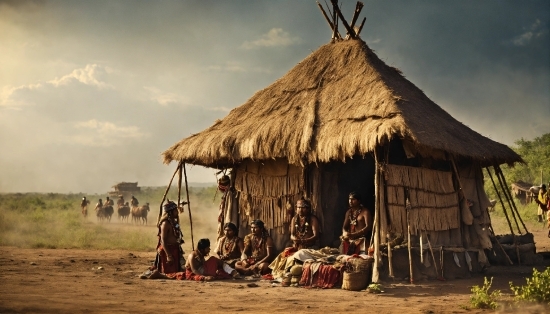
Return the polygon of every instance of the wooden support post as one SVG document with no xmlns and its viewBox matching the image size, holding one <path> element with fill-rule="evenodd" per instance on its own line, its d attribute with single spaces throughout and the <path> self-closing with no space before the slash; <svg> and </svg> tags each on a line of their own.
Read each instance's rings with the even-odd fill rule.
<svg viewBox="0 0 550 314">
<path fill-rule="evenodd" d="M 350 28 L 354 29 L 355 24 L 362 9 L 364 5 L 362 2 L 358 1 L 356 5 L 356 6 L 353 17 L 352 18 L 351 25 L 350 23 Z"/>
<path fill-rule="evenodd" d="M 192 250 L 194 250 L 194 238 L 193 227 L 191 210 L 190 205 L 189 196 L 188 183 L 187 179 L 185 163 L 183 163 L 183 167 L 185 180 L 186 193 L 187 195 L 188 211 L 190 223 L 190 228 L 192 244 Z"/>
<path fill-rule="evenodd" d="M 178 197 L 177 204 L 178 210 L 180 210 L 181 198 L 182 179 L 182 167 L 183 163 L 182 162 L 179 166 L 178 177 Z M 182 209 L 183 211 L 183 206 Z M 182 212 L 181 210 L 180 212 Z"/>
<path fill-rule="evenodd" d="M 516 206 L 512 196 L 509 190 L 508 189 L 504 190 L 507 192 L 512 206 L 516 213 L 526 233 L 528 233 L 527 227 L 526 226 L 522 219 Z M 505 177 L 500 167 L 500 166 L 497 165 L 498 172 L 499 172 L 501 176 L 505 186 L 508 187 Z"/>
<path fill-rule="evenodd" d="M 509 196 L 507 187 L 504 183 L 501 177 L 501 173 L 502 174 L 499 170 L 500 169 L 498 165 L 494 165 L 495 173 L 495 174 L 502 189 L 504 195 L 510 208 L 511 215 L 514 220 L 518 232 L 521 236 L 521 231 L 517 220 L 515 215 L 513 206 L 511 204 L 510 196 Z"/>
<path fill-rule="evenodd" d="M 326 20 L 330 27 L 334 35 L 335 29 L 335 27 L 333 23 L 332 23 L 330 19 L 327 15 L 321 4 L 318 1 L 317 4 Z M 340 34 L 338 33 L 336 34 L 338 38 L 341 38 Z"/>
<path fill-rule="evenodd" d="M 350 35 L 351 38 L 355 38 L 356 36 L 356 35 L 355 31 L 351 28 L 343 16 L 338 6 L 337 0 L 331 0 L 337 15 L 342 20 L 342 24 L 343 24 L 347 31 Z"/>
<path fill-rule="evenodd" d="M 488 167 L 486 167 L 486 169 L 492 182 L 498 197 L 503 208 L 503 211 L 507 220 L 512 235 L 514 235 L 514 232 L 509 218 L 507 213 L 506 208 L 503 201 L 498 188 L 496 185 L 496 184 Z"/>
<path fill-rule="evenodd" d="M 364 17 L 361 24 L 360 25 L 358 30 L 356 34 L 358 37 L 361 32 L 365 23 L 366 19 L 366 17 Z"/>
<path fill-rule="evenodd" d="M 380 219 L 380 188 L 379 184 L 380 176 L 380 168 L 378 160 L 378 150 L 376 147 L 374 151 L 375 165 L 375 215 L 374 220 L 373 233 L 370 239 L 375 238 L 373 243 L 374 247 L 374 260 L 372 276 L 372 283 L 379 283 L 379 272 L 378 270 L 381 259 L 380 248 L 380 227 L 379 223 Z"/>
<path fill-rule="evenodd" d="M 159 214 L 157 220 L 157 224 L 158 224 L 162 215 L 163 207 L 164 202 L 166 199 L 167 194 L 171 186 L 173 180 L 177 172 L 180 170 L 181 162 L 180 163 L 176 169 L 176 170 L 171 178 L 171 179 L 166 189 L 162 199 L 160 203 L 160 209 Z"/>
<path fill-rule="evenodd" d="M 412 250 L 411 236 L 410 225 L 410 213 L 409 215 L 410 209 L 406 207 L 407 225 L 407 233 L 408 249 L 409 263 L 410 279 L 410 283 L 414 285 L 413 271 Z"/>
</svg>

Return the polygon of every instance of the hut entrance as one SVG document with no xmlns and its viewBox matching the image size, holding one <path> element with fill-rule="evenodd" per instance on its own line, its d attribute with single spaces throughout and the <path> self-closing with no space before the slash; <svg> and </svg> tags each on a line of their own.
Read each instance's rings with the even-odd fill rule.
<svg viewBox="0 0 550 314">
<path fill-rule="evenodd" d="M 345 163 L 336 161 L 321 165 L 319 168 L 314 168 L 314 172 L 319 171 L 318 181 L 321 186 L 321 193 L 313 194 L 316 199 L 316 207 L 322 209 L 323 223 L 322 245 L 328 245 L 335 246 L 339 245 L 339 237 L 342 232 L 342 227 L 348 206 L 349 193 L 354 191 L 360 194 L 362 199 L 362 204 L 370 210 L 372 215 L 374 215 L 375 196 L 374 178 L 375 172 L 375 163 L 374 158 L 370 155 L 347 158 Z"/>
</svg>

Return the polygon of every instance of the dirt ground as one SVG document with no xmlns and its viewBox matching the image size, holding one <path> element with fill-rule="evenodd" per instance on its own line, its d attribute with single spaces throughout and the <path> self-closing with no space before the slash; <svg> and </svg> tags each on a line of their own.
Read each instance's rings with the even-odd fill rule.
<svg viewBox="0 0 550 314">
<path fill-rule="evenodd" d="M 493 288 L 502 290 L 504 300 L 510 300 L 511 294 L 508 282 L 512 281 L 516 285 L 525 285 L 525 278 L 531 275 L 533 266 L 493 266 L 483 274 L 474 274 L 471 278 L 448 281 L 425 281 L 412 285 L 405 282 L 383 282 L 384 292 L 380 294 L 371 294 L 364 291 L 354 292 L 337 289 L 310 289 L 295 287 L 282 287 L 267 281 L 227 280 L 207 283 L 169 280 L 145 280 L 137 278 L 153 261 L 154 253 L 117 250 L 37 249 L 23 249 L 11 247 L 0 247 L 0 313 L 211 313 L 226 312 L 255 313 L 344 313 L 356 308 L 375 313 L 396 313 L 404 310 L 408 313 L 477 313 L 494 312 L 489 310 L 467 309 L 473 285 L 483 285 L 483 276 L 494 277 Z M 550 252 L 550 240 L 543 228 L 534 231 L 538 252 Z M 544 313 L 549 311 L 539 306 L 529 310 L 525 307 L 517 313 Z M 546 258 L 543 264 L 535 267 L 542 271 L 550 265 L 550 260 Z"/>
</svg>

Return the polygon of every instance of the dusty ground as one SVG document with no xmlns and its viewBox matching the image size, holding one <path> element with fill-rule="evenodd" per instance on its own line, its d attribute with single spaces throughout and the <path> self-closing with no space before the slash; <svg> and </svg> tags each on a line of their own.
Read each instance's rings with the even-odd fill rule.
<svg viewBox="0 0 550 314">
<path fill-rule="evenodd" d="M 444 282 L 428 281 L 412 285 L 402 282 L 384 282 L 384 293 L 376 295 L 364 291 L 353 292 L 336 289 L 323 290 L 276 286 L 266 281 L 227 280 L 208 283 L 164 280 L 142 280 L 137 277 L 150 265 L 155 254 L 148 252 L 78 250 L 72 249 L 22 249 L 10 247 L 0 247 L 0 313 L 114 313 L 118 312 L 151 313 L 207 313 L 230 312 L 253 313 L 275 312 L 314 313 L 345 313 L 356 305 L 375 313 L 396 313 L 404 310 L 408 313 L 472 313 L 493 312 L 488 310 L 470 310 L 463 308 L 469 304 L 471 285 L 482 285 L 484 276 L 494 277 L 493 288 L 499 289 L 505 294 L 504 299 L 510 299 L 509 280 L 518 285 L 524 285 L 526 276 L 531 276 L 533 266 L 492 267 L 484 274 L 476 274 L 471 278 Z M 546 230 L 534 230 L 538 251 L 550 251 L 550 240 L 546 236 Z M 550 260 L 545 258 L 545 264 L 537 267 L 541 271 L 550 264 Z M 545 309 L 538 307 L 531 313 L 544 313 Z M 254 282 L 257 287 L 248 287 Z"/>
</svg>

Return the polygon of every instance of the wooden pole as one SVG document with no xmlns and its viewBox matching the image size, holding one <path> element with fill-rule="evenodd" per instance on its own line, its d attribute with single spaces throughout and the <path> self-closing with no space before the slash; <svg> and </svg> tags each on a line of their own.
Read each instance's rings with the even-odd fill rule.
<svg viewBox="0 0 550 314">
<path fill-rule="evenodd" d="M 355 38 L 356 36 L 355 30 L 351 29 L 349 25 L 345 19 L 338 6 L 337 0 L 331 0 L 332 3 L 336 12 L 336 13 L 349 34 L 351 38 Z"/>
<path fill-rule="evenodd" d="M 506 188 L 505 190 L 508 194 L 512 207 L 515 211 L 526 233 L 528 233 L 527 227 L 526 226 L 522 219 L 516 206 L 512 196 L 509 190 Z M 497 165 L 498 171 L 499 172 L 501 176 L 505 186 L 508 187 L 505 177 L 500 167 L 500 166 Z"/>
<path fill-rule="evenodd" d="M 390 241 L 390 235 L 388 234 L 386 235 L 387 241 L 387 246 L 388 262 L 389 276 L 390 278 L 394 278 L 393 268 L 392 257 L 392 251 Z"/>
<path fill-rule="evenodd" d="M 409 209 L 407 209 L 407 222 L 408 242 L 408 249 L 409 263 L 410 279 L 410 283 L 414 285 L 413 272 L 412 259 L 411 244 L 412 246 L 411 239 L 410 224 Z"/>
<path fill-rule="evenodd" d="M 433 251 L 429 237 L 427 233 L 425 233 L 428 245 L 432 258 L 434 265 L 434 267 L 436 274 L 438 280 L 444 280 L 440 275 L 439 277 L 439 273 L 437 265 Z"/>
<path fill-rule="evenodd" d="M 334 34 L 335 28 L 329 17 L 328 18 L 327 14 L 320 3 L 318 1 L 317 4 L 326 20 Z M 337 33 L 337 36 L 340 37 L 340 35 L 341 34 Z"/>
<path fill-rule="evenodd" d="M 498 188 L 497 188 L 496 184 L 488 167 L 486 167 L 486 169 L 492 182 L 500 202 L 503 208 L 503 211 L 507 220 L 512 235 L 514 235 L 514 232 L 509 218 L 507 213 L 506 208 L 503 201 Z"/>
<path fill-rule="evenodd" d="M 353 17 L 351 22 L 350 27 L 351 28 L 353 29 L 360 13 L 364 5 L 362 2 L 358 1 L 356 5 L 356 6 Z"/>
<path fill-rule="evenodd" d="M 366 19 L 366 17 L 364 17 L 361 24 L 360 25 L 356 35 L 357 35 L 358 37 L 361 32 L 365 23 Z"/>
<path fill-rule="evenodd" d="M 183 163 L 183 167 L 185 180 L 185 183 L 187 198 L 188 211 L 190 223 L 190 228 L 192 245 L 192 249 L 194 252 L 194 235 L 193 230 L 192 217 L 190 205 L 189 196 L 188 183 L 187 179 L 185 163 Z"/>
<path fill-rule="evenodd" d="M 173 180 L 176 174 L 180 168 L 181 162 L 180 163 L 176 169 L 176 170 L 171 178 L 171 179 L 166 189 L 160 204 L 160 209 L 159 214 L 157 220 L 157 225 L 160 220 L 161 215 L 162 217 L 163 204 L 166 199 L 167 194 L 171 186 Z"/>
<path fill-rule="evenodd" d="M 378 269 L 380 260 L 380 228 L 379 224 L 380 210 L 380 189 L 379 185 L 380 173 L 380 169 L 378 159 L 378 150 L 376 147 L 374 151 L 375 165 L 375 212 L 373 233 L 372 237 L 374 237 L 374 262 L 372 276 L 372 283 L 379 283 L 379 273 Z"/>
<path fill-rule="evenodd" d="M 178 197 L 177 204 L 178 210 L 180 209 L 181 199 L 182 178 L 182 167 L 183 163 L 182 162 L 179 166 L 178 177 Z M 183 211 L 183 206 L 182 209 Z"/>
<path fill-rule="evenodd" d="M 504 195 L 510 208 L 511 215 L 514 220 L 518 232 L 521 236 L 521 231 L 517 220 L 514 211 L 514 209 L 511 203 L 510 197 L 508 193 L 508 189 L 506 185 L 504 183 L 501 177 L 501 174 L 500 169 L 498 165 L 494 165 L 495 173 Z"/>
</svg>

